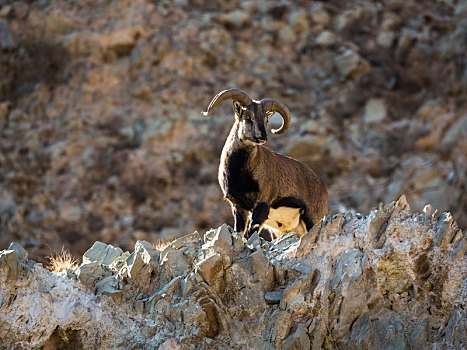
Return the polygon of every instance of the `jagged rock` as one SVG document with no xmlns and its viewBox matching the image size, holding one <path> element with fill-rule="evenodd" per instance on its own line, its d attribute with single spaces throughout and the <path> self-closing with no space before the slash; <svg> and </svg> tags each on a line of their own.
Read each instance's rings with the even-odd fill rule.
<svg viewBox="0 0 467 350">
<path fill-rule="evenodd" d="M 319 274 L 310 274 L 305 275 L 294 282 L 285 289 L 282 296 L 280 304 L 280 308 L 283 310 L 288 310 L 296 316 L 300 317 L 307 313 L 309 305 L 305 300 L 306 294 L 310 293 L 311 294 L 319 281 Z"/>
<path fill-rule="evenodd" d="M 273 344 L 277 346 L 286 339 L 293 325 L 293 321 L 292 316 L 289 312 L 286 311 L 274 310 L 269 321 L 270 323 L 269 327 L 271 328 L 270 334 L 266 338 Z"/>
<path fill-rule="evenodd" d="M 340 74 L 344 79 L 350 77 L 357 78 L 362 76 L 372 71 L 371 65 L 366 61 L 357 53 L 349 49 L 345 51 L 342 55 L 336 57 L 335 62 L 338 70 Z"/>
<path fill-rule="evenodd" d="M 110 266 L 116 266 L 121 265 L 121 261 L 116 261 L 122 257 L 123 253 L 122 249 L 96 241 L 91 248 L 87 250 L 83 256 L 83 263 L 74 272 L 77 278 L 85 285 L 91 288 L 93 287 L 100 292 L 114 292 L 116 282 L 113 281 L 113 277 L 109 276 L 111 273 Z"/>
<path fill-rule="evenodd" d="M 250 15 L 248 12 L 241 10 L 235 10 L 221 15 L 218 19 L 221 23 L 227 26 L 238 28 L 240 28 L 244 26 L 249 24 L 251 20 Z"/>
<path fill-rule="evenodd" d="M 222 253 L 221 257 L 226 267 L 230 265 L 231 263 L 233 251 L 234 250 L 232 232 L 226 224 L 217 229 L 207 232 L 204 237 L 205 242 L 202 247 L 203 255 L 207 257 L 213 254 L 218 253 Z"/>
<path fill-rule="evenodd" d="M 265 299 L 268 304 L 279 304 L 282 298 L 283 294 L 283 292 L 281 291 L 274 291 L 270 292 L 266 292 L 265 295 Z"/>
<path fill-rule="evenodd" d="M 126 28 L 116 30 L 101 38 L 101 45 L 107 50 L 106 55 L 116 55 L 116 57 L 127 55 L 131 52 L 135 45 L 138 38 L 142 36 L 144 32 L 144 29 L 138 26 L 134 27 Z M 113 57 L 107 57 L 107 60 L 111 60 L 116 59 Z"/>
<path fill-rule="evenodd" d="M 364 117 L 364 123 L 371 125 L 380 124 L 386 120 L 387 116 L 387 109 L 384 100 L 377 98 L 373 98 L 366 102 L 365 106 Z"/>
<path fill-rule="evenodd" d="M 457 141 L 461 139 L 463 135 L 467 134 L 467 118 L 461 116 L 449 129 L 445 134 L 442 143 L 449 146 L 457 143 Z"/>
<path fill-rule="evenodd" d="M 297 249 L 296 255 L 297 257 L 301 257 L 310 253 L 314 246 L 319 236 L 323 221 L 322 221 L 317 224 L 313 226 L 311 230 L 310 230 L 301 237 L 300 243 Z"/>
<path fill-rule="evenodd" d="M 96 263 L 108 266 L 112 264 L 115 260 L 123 254 L 123 250 L 118 247 L 113 247 L 112 245 L 108 245 L 98 241 L 93 244 L 93 245 L 90 249 L 85 252 L 83 256 L 83 265 L 92 262 L 96 262 Z"/>
<path fill-rule="evenodd" d="M 161 253 L 160 260 L 160 264 L 162 269 L 166 274 L 165 278 L 168 279 L 179 276 L 184 275 L 190 268 L 190 263 L 187 257 L 183 252 L 179 250 L 174 249 L 169 246 Z"/>
<path fill-rule="evenodd" d="M 316 44 L 320 46 L 330 46 L 336 44 L 337 40 L 336 36 L 333 32 L 325 30 L 326 31 L 322 31 L 316 39 Z"/>
<path fill-rule="evenodd" d="M 180 348 L 179 342 L 175 339 L 167 339 L 159 348 L 159 350 L 179 350 Z"/>
<path fill-rule="evenodd" d="M 331 17 L 324 7 L 324 4 L 321 2 L 314 2 L 312 5 L 310 10 L 311 18 L 313 21 L 322 25 L 326 26 L 330 23 Z"/>
<path fill-rule="evenodd" d="M 235 253 L 239 253 L 243 252 L 245 245 L 245 243 L 241 234 L 239 233 L 234 232 L 232 235 L 233 241 L 234 239 L 233 248 L 233 252 Z"/>
<path fill-rule="evenodd" d="M 224 274 L 223 257 L 218 253 L 216 253 L 196 264 L 200 272 L 203 279 L 218 293 L 222 293 L 224 287 Z"/>
<path fill-rule="evenodd" d="M 355 8 L 355 9 L 343 11 L 341 14 L 334 19 L 334 28 L 339 31 L 344 29 L 350 25 L 353 22 L 357 20 L 361 17 L 363 12 L 361 8 Z"/>
<path fill-rule="evenodd" d="M 415 31 L 411 29 L 404 28 L 399 38 L 397 45 L 396 56 L 400 57 L 406 53 L 411 45 L 412 45 L 417 38 L 419 38 L 419 34 Z"/>
<path fill-rule="evenodd" d="M 9 280 L 14 279 L 19 275 L 20 269 L 20 261 L 15 251 L 13 250 L 4 250 L 0 252 L 0 275 L 1 279 L 0 281 L 2 285 Z"/>
<path fill-rule="evenodd" d="M 396 37 L 396 33 L 397 27 L 400 23 L 400 17 L 393 13 L 394 12 L 384 13 L 384 17 L 381 26 L 381 28 L 377 35 L 376 40 L 377 44 L 384 48 L 388 48 L 392 46 Z"/>
<path fill-rule="evenodd" d="M 306 328 L 301 325 L 298 325 L 296 329 L 292 334 L 288 336 L 285 343 L 281 348 L 282 350 L 309 349 L 310 349 L 310 340 L 306 330 Z"/>
<path fill-rule="evenodd" d="M 467 341 L 467 337 L 465 331 L 467 325 L 466 314 L 465 310 L 457 310 L 453 312 L 453 313 L 446 327 L 446 338 L 451 339 L 454 346 L 460 348 L 465 345 Z M 423 335 L 427 335 L 424 333 L 420 334 L 420 331 L 416 335 L 418 341 L 426 343 L 426 338 L 423 338 Z M 422 332 L 424 332 L 426 328 L 422 328 Z"/>
<path fill-rule="evenodd" d="M 2 346 L 8 348 L 20 343 L 35 348 L 61 342 L 66 346 L 91 347 L 96 349 L 138 347 L 198 348 L 202 349 L 221 348 L 307 349 L 312 348 L 385 349 L 426 348 L 435 345 L 440 348 L 461 348 L 465 342 L 465 282 L 466 278 L 465 237 L 449 213 L 438 214 L 427 208 L 423 214 L 411 212 L 406 199 L 404 195 L 399 200 L 380 206 L 365 217 L 348 212 L 325 218 L 299 239 L 294 232 L 287 234 L 272 242 L 264 243 L 256 233 L 247 243 L 226 225 L 207 232 L 203 239 L 196 233 L 179 238 L 160 251 L 148 242 L 138 240 L 132 253 L 98 242 L 85 253 L 82 265 L 70 273 L 53 273 L 27 260 L 27 252 L 16 243 L 0 253 L 0 338 Z"/>
<path fill-rule="evenodd" d="M 261 242 L 259 235 L 257 231 L 255 231 L 250 237 L 247 242 L 247 247 L 252 251 L 256 251 L 260 248 Z"/>
<path fill-rule="evenodd" d="M 123 268 L 119 270 L 119 275 L 127 277 L 127 276 L 141 285 L 147 285 L 150 281 L 151 277 L 147 275 L 154 274 L 155 267 L 159 260 L 159 256 L 160 252 L 152 245 L 148 242 L 144 241 L 137 241 L 135 245 L 135 249 L 126 260 Z M 145 271 L 141 271 L 147 266 L 149 267 Z"/>
<path fill-rule="evenodd" d="M 60 212 L 60 218 L 67 222 L 75 223 L 79 221 L 81 217 L 82 213 L 82 209 L 78 206 L 71 203 L 66 203 L 61 207 Z"/>
<path fill-rule="evenodd" d="M 183 247 L 189 247 L 194 245 L 195 246 L 199 243 L 200 243 L 202 239 L 200 235 L 196 230 L 194 233 L 181 237 L 171 242 L 170 245 L 176 249 L 179 249 Z"/>
<path fill-rule="evenodd" d="M 3 130 L 7 124 L 7 119 L 9 108 L 8 103 L 4 102 L 3 102 L 1 103 L 0 104 L 0 130 Z"/>
<path fill-rule="evenodd" d="M 88 262 L 90 263 L 83 264 L 75 270 L 76 275 L 83 284 L 89 287 L 93 286 L 100 280 L 108 276 L 108 270 L 101 264 L 97 262 Z"/>
<path fill-rule="evenodd" d="M 7 21 L 0 19 L 0 49 L 11 49 L 16 47 L 15 41 L 14 40 L 9 26 Z"/>
<path fill-rule="evenodd" d="M 59 36 L 68 34 L 72 32 L 78 25 L 78 20 L 74 17 L 70 17 L 60 11 L 56 10 L 51 10 L 46 14 L 41 11 L 30 11 L 28 18 L 28 22 L 31 30 L 38 32 L 44 36 Z"/>
<path fill-rule="evenodd" d="M 18 258 L 21 262 L 25 263 L 27 262 L 28 254 L 28 253 L 22 246 L 15 242 L 13 242 L 9 245 L 8 250 L 13 250 Z"/>
<path fill-rule="evenodd" d="M 109 276 L 104 278 L 96 283 L 95 284 L 96 293 L 97 295 L 105 293 L 105 294 L 112 295 L 123 293 L 118 282 L 117 278 L 114 277 L 116 276 Z"/>
</svg>

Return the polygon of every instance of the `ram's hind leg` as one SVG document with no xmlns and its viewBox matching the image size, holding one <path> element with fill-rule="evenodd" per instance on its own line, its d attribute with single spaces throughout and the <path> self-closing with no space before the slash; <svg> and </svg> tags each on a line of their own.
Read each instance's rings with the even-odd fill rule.
<svg viewBox="0 0 467 350">
<path fill-rule="evenodd" d="M 262 226 L 267 218 L 269 214 L 269 206 L 267 203 L 263 202 L 258 202 L 255 206 L 252 213 L 251 220 L 248 226 L 248 228 L 245 234 L 245 238 L 248 239 L 255 231 L 259 232 Z"/>
<path fill-rule="evenodd" d="M 308 232 L 314 225 L 314 224 L 311 218 L 307 214 L 307 210 L 306 208 L 303 214 L 302 214 L 300 218 L 301 223 L 303 223 L 306 227 L 306 232 Z"/>
</svg>

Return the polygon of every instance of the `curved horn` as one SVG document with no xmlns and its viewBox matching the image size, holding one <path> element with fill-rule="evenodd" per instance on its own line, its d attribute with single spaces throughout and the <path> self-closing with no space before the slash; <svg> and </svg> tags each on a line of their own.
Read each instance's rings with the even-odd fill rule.
<svg viewBox="0 0 467 350">
<path fill-rule="evenodd" d="M 285 132 L 289 128 L 291 120 L 290 112 L 286 105 L 279 101 L 275 99 L 268 98 L 260 101 L 265 111 L 278 112 L 282 117 L 283 121 L 282 126 L 278 129 L 273 129 L 271 133 L 277 134 L 281 134 Z"/>
<path fill-rule="evenodd" d="M 244 106 L 247 106 L 252 103 L 251 99 L 246 93 L 241 90 L 237 89 L 227 89 L 229 90 L 224 90 L 217 94 L 210 103 L 206 112 L 202 112 L 203 116 L 208 116 L 211 112 L 214 109 L 221 103 L 227 100 L 235 100 L 239 102 Z"/>
</svg>

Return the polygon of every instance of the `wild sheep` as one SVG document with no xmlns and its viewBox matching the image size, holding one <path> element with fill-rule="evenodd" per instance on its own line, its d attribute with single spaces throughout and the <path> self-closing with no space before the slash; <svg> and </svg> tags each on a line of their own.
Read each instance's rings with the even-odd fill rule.
<svg viewBox="0 0 467 350">
<path fill-rule="evenodd" d="M 267 140 L 266 126 L 271 116 L 277 111 L 282 117 L 283 121 L 281 128 L 271 131 L 275 134 L 283 134 L 289 127 L 291 118 L 288 108 L 280 101 L 273 99 L 253 100 L 244 92 L 238 89 L 223 90 L 216 95 L 203 115 L 207 116 L 221 103 L 227 100 L 233 100 L 233 107 L 235 115 L 235 121 L 222 151 L 218 175 L 218 179 L 225 198 L 231 205 L 235 222 L 234 229 L 238 232 L 242 232 L 247 240 L 256 230 L 260 233 L 264 225 L 268 232 L 276 237 L 287 232 L 295 232 L 301 236 L 328 213 L 328 201 L 327 192 L 321 180 L 309 167 L 294 159 L 277 153 L 264 146 Z M 266 234 L 263 229 L 261 235 L 266 238 L 273 239 Z"/>
</svg>

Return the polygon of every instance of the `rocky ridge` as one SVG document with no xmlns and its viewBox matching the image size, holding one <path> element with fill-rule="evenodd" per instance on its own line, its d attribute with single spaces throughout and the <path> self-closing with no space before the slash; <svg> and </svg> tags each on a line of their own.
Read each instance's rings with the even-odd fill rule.
<svg viewBox="0 0 467 350">
<path fill-rule="evenodd" d="M 398 200 L 373 210 L 366 216 L 346 212 L 325 219 L 300 238 L 292 232 L 272 242 L 265 242 L 255 234 L 247 242 L 225 224 L 202 235 L 197 232 L 179 238 L 159 250 L 146 241 L 138 241 L 131 253 L 97 241 L 84 255 L 81 266 L 62 273 L 52 273 L 28 258 L 28 253 L 16 243 L 0 253 L 0 347 L 10 349 L 54 349 L 77 348 L 110 349 L 443 349 L 460 349 L 466 346 L 467 251 L 466 238 L 449 213 L 432 212 L 431 206 L 426 206 L 423 213 L 412 212 L 404 196 Z"/>
</svg>

